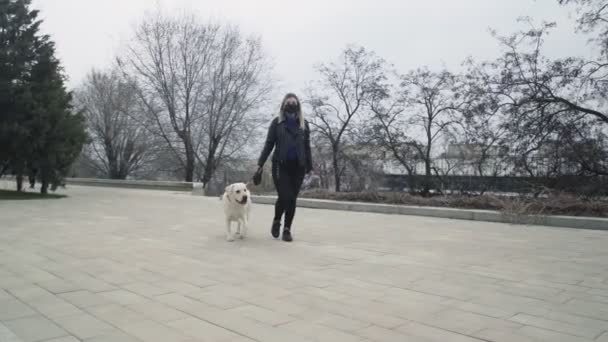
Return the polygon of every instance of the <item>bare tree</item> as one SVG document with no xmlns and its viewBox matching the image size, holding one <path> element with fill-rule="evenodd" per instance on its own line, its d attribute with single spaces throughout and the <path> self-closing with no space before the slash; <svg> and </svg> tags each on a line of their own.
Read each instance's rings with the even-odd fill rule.
<svg viewBox="0 0 608 342">
<path fill-rule="evenodd" d="M 345 139 L 348 139 L 349 130 L 354 122 L 364 114 L 366 104 L 375 91 L 378 85 L 385 77 L 383 69 L 384 62 L 373 53 L 366 50 L 362 47 L 348 47 L 342 53 L 339 61 L 328 64 L 321 64 L 316 68 L 321 77 L 315 88 L 308 89 L 309 104 L 312 108 L 312 124 L 323 138 L 327 140 L 331 148 L 335 190 L 341 191 L 341 179 L 347 165 L 342 162 L 342 145 Z"/>
<path fill-rule="evenodd" d="M 84 82 L 76 92 L 75 101 L 77 106 L 83 113 L 86 119 L 87 128 L 91 141 L 84 149 L 83 161 L 100 174 L 111 179 L 123 179 L 142 168 L 154 155 L 154 145 L 153 138 L 140 123 L 140 114 L 138 104 L 137 90 L 135 84 L 122 79 L 118 70 L 111 70 L 104 72 L 92 70 L 88 75 Z"/>
<path fill-rule="evenodd" d="M 253 116 L 270 88 L 267 76 L 270 68 L 264 55 L 259 39 L 252 37 L 244 37 L 238 28 L 214 24 L 201 24 L 199 19 L 193 15 L 179 16 L 168 16 L 158 13 L 147 18 L 136 30 L 134 39 L 129 46 L 126 57 L 120 60 L 125 73 L 139 85 L 141 102 L 146 106 L 149 120 L 148 129 L 161 137 L 180 164 L 186 181 L 193 181 L 196 174 L 201 181 L 207 183 L 224 157 L 239 150 L 255 126 Z"/>
<path fill-rule="evenodd" d="M 473 68 L 475 76 L 481 83 L 487 96 L 491 96 L 495 104 L 504 114 L 502 127 L 506 132 L 503 143 L 510 147 L 514 165 L 530 176 L 539 176 L 539 170 L 536 164 L 549 162 L 545 152 L 551 145 L 562 144 L 573 139 L 589 141 L 584 134 L 605 131 L 608 127 L 608 116 L 605 111 L 606 77 L 601 71 L 601 65 L 596 61 L 590 61 L 574 58 L 551 60 L 543 56 L 542 51 L 545 37 L 554 24 L 546 22 L 537 28 L 529 18 L 523 20 L 530 28 L 506 37 L 495 35 L 505 50 L 504 54 L 495 61 L 482 63 Z M 588 155 L 588 161 L 579 165 L 583 169 L 593 164 L 596 174 L 608 174 L 605 170 L 597 170 L 598 164 L 589 163 L 594 157 Z M 546 169 L 544 176 L 556 176 L 560 168 L 552 167 Z M 580 147 L 585 146 L 574 141 L 572 147 Z M 585 131 L 585 127 L 599 127 Z M 581 150 L 582 154 L 589 149 Z"/>
<path fill-rule="evenodd" d="M 370 107 L 375 116 L 367 128 L 368 136 L 373 137 L 374 141 L 383 148 L 391 153 L 392 157 L 399 165 L 405 169 L 409 177 L 409 191 L 413 194 L 416 190 L 416 186 L 413 181 L 417 163 L 420 159 L 418 143 L 412 136 L 409 123 L 410 118 L 406 111 L 408 107 L 403 98 L 398 96 L 398 91 L 389 85 L 385 85 L 384 89 L 380 88 L 370 99 Z"/>
<path fill-rule="evenodd" d="M 226 27 L 220 31 L 213 45 L 213 53 L 209 61 L 208 71 L 204 78 L 206 84 L 200 106 L 203 110 L 203 119 L 200 123 L 200 139 L 197 148 L 200 164 L 199 178 L 203 183 L 207 184 L 224 158 L 229 158 L 242 151 L 246 145 L 250 144 L 253 137 L 262 123 L 260 113 L 261 106 L 265 101 L 272 88 L 269 75 L 270 67 L 261 44 L 260 39 L 251 37 L 245 38 L 236 27 Z"/>
<path fill-rule="evenodd" d="M 396 160 L 406 169 L 410 176 L 413 174 L 417 160 L 424 160 L 426 180 L 423 185 L 423 193 L 428 193 L 432 185 L 431 180 L 433 173 L 434 145 L 439 140 L 455 134 L 455 129 L 461 125 L 460 111 L 466 106 L 469 101 L 459 77 L 447 71 L 434 72 L 423 68 L 411 71 L 400 77 L 400 83 L 398 87 L 386 85 L 372 97 L 371 106 L 375 116 L 380 139 L 385 147 L 391 151 Z M 436 175 L 441 174 L 434 170 Z"/>
<path fill-rule="evenodd" d="M 145 106 L 150 122 L 148 128 L 164 140 L 179 162 L 184 172 L 184 180 L 189 182 L 193 180 L 197 158 L 195 135 L 195 124 L 203 119 L 203 111 L 200 107 L 205 85 L 202 79 L 206 71 L 213 52 L 213 44 L 219 31 L 219 25 L 201 25 L 194 16 L 169 17 L 157 12 L 155 16 L 148 16 L 139 26 L 124 58 L 118 60 L 125 74 L 138 85 L 140 99 Z"/>
</svg>

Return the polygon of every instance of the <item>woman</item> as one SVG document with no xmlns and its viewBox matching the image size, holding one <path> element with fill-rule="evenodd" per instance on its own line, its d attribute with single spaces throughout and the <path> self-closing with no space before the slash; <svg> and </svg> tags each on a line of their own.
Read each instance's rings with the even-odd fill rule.
<svg viewBox="0 0 608 342">
<path fill-rule="evenodd" d="M 272 163 L 272 175 L 274 184 L 278 194 L 278 198 L 275 205 L 275 215 L 272 223 L 271 232 L 274 238 L 279 238 L 281 227 L 281 217 L 285 214 L 283 232 L 282 237 L 283 241 L 291 242 L 293 240 L 291 230 L 296 208 L 296 202 L 305 174 L 312 172 L 312 163 L 310 143 L 310 131 L 309 126 L 302 113 L 300 101 L 295 94 L 289 93 L 284 98 L 281 104 L 279 114 L 272 122 L 269 128 L 265 144 L 258 161 L 258 168 L 257 173 L 261 174 L 264 164 L 274 148 Z"/>
</svg>

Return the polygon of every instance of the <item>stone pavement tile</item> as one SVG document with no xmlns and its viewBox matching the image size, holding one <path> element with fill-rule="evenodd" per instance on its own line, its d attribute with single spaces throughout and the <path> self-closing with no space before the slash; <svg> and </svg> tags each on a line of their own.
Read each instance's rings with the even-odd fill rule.
<svg viewBox="0 0 608 342">
<path fill-rule="evenodd" d="M 608 297 L 608 289 L 600 289 L 594 288 L 588 291 L 588 293 L 592 295 L 602 296 L 604 297 Z"/>
<path fill-rule="evenodd" d="M 65 293 L 58 295 L 62 298 L 80 308 L 85 308 L 95 306 L 111 304 L 113 302 L 108 299 L 98 294 L 84 290 L 82 291 L 78 291 Z"/>
<path fill-rule="evenodd" d="M 486 328 L 505 329 L 515 329 L 520 327 L 523 325 L 517 323 L 476 314 L 455 309 L 449 309 L 434 315 L 430 316 L 420 321 L 420 323 L 466 335 L 470 335 L 475 332 Z"/>
<path fill-rule="evenodd" d="M 608 342 L 608 331 L 604 333 L 596 339 L 596 342 Z"/>
<path fill-rule="evenodd" d="M 4 290 L 0 289 L 0 301 L 2 301 L 10 299 L 14 299 L 14 297 Z M 1 274 L 0 276 L 1 278 Z"/>
<path fill-rule="evenodd" d="M 256 342 L 256 341 L 247 337 L 243 336 L 240 336 L 233 338 L 226 341 L 227 342 Z"/>
<path fill-rule="evenodd" d="M 593 302 L 597 302 L 601 303 L 608 304 L 608 297 L 606 296 L 601 296 L 588 293 L 566 291 L 561 294 L 565 296 L 569 296 L 573 299 L 579 299 Z"/>
<path fill-rule="evenodd" d="M 550 311 L 547 307 L 547 303 L 537 299 L 523 297 L 495 292 L 496 293 L 483 293 L 479 294 L 473 299 L 469 301 L 472 303 L 482 305 L 486 305 L 503 309 L 503 310 L 519 312 L 525 312 L 529 314 L 537 315 L 541 316 L 546 314 Z"/>
<path fill-rule="evenodd" d="M 497 318 L 508 318 L 513 316 L 518 312 L 515 310 L 509 310 L 491 305 L 485 305 L 468 302 L 457 300 L 452 300 L 443 304 L 448 307 L 457 309 L 478 314 L 492 317 Z"/>
<path fill-rule="evenodd" d="M 342 303 L 335 302 L 312 296 L 296 294 L 296 295 L 289 296 L 288 300 L 297 304 L 311 308 L 344 316 L 350 318 L 355 319 L 391 329 L 404 324 L 406 320 L 389 314 L 384 314 L 385 311 L 373 310 L 369 309 L 367 310 Z"/>
<path fill-rule="evenodd" d="M 197 300 L 214 306 L 223 309 L 229 309 L 245 305 L 247 304 L 244 301 L 231 297 L 221 294 L 204 290 L 200 290 L 187 294 L 187 297 L 193 298 Z"/>
<path fill-rule="evenodd" d="M 0 321 L 5 321 L 24 317 L 34 315 L 35 311 L 30 307 L 21 301 L 14 299 L 10 299 L 6 300 L 0 301 Z"/>
<path fill-rule="evenodd" d="M 308 322 L 319 324 L 335 329 L 350 332 L 362 329 L 371 325 L 371 323 L 365 322 L 335 314 L 320 311 L 312 309 L 309 309 L 294 316 Z"/>
<path fill-rule="evenodd" d="M 575 292 L 586 292 L 592 288 L 578 285 L 572 285 L 553 282 L 545 280 L 532 278 L 526 280 L 521 284 L 537 285 L 552 288 Z"/>
<path fill-rule="evenodd" d="M 51 280 L 42 282 L 38 282 L 37 285 L 41 287 L 54 294 L 59 294 L 68 292 L 72 292 L 85 289 L 81 286 L 67 280 L 61 279 L 57 279 L 55 280 Z"/>
<path fill-rule="evenodd" d="M 226 329 L 255 340 L 267 342 L 285 342 L 283 341 L 297 342 L 312 341 L 303 337 L 297 336 L 280 326 L 276 327 L 261 323 L 243 316 L 239 316 L 222 311 L 216 311 L 214 312 L 209 311 L 205 312 L 200 312 L 194 315 L 203 320 Z"/>
<path fill-rule="evenodd" d="M 470 286 L 456 285 L 447 283 L 443 281 L 434 281 L 422 280 L 413 283 L 407 286 L 407 289 L 423 293 L 441 297 L 448 298 L 457 299 L 465 301 L 472 299 L 474 297 L 474 293 L 471 290 Z"/>
<path fill-rule="evenodd" d="M 349 294 L 330 290 L 326 288 L 309 287 L 305 287 L 293 292 L 296 293 L 300 293 L 310 295 L 329 300 L 335 301 L 348 300 L 355 297 Z M 287 294 L 284 296 L 288 296 L 291 294 Z"/>
<path fill-rule="evenodd" d="M 517 329 L 517 333 L 525 336 L 537 339 L 541 341 L 562 342 L 590 342 L 594 339 L 589 339 L 553 331 L 535 327 L 529 326 L 525 326 L 518 330 Z"/>
<path fill-rule="evenodd" d="M 481 342 L 481 340 L 473 337 L 448 331 L 415 322 L 410 322 L 394 330 L 409 335 L 414 336 L 428 340 L 430 342 L 441 342 L 445 341 L 454 342 Z"/>
<path fill-rule="evenodd" d="M 133 304 L 149 302 L 149 299 L 145 297 L 139 295 L 126 290 L 112 290 L 114 291 L 100 292 L 96 294 L 104 298 L 105 298 L 111 302 L 121 305 L 129 305 Z"/>
<path fill-rule="evenodd" d="M 598 280 L 586 279 L 577 284 L 577 285 L 587 287 L 594 289 L 601 289 L 608 290 L 608 284 L 603 281 Z"/>
<path fill-rule="evenodd" d="M 445 310 L 449 308 L 447 305 L 424 302 L 417 300 L 409 300 L 405 301 L 397 299 L 391 302 L 388 298 L 382 298 L 382 300 L 373 300 L 356 298 L 352 298 L 347 301 L 339 302 L 365 312 L 380 313 L 386 315 L 393 316 L 402 320 L 402 322 L 410 320 L 418 320 Z M 395 327 L 392 326 L 383 326 L 390 329 Z M 380 326 L 384 325 L 372 322 Z"/>
<path fill-rule="evenodd" d="M 420 302 L 440 304 L 448 300 L 454 298 L 449 298 L 444 296 L 426 293 L 418 291 L 408 289 L 393 287 L 388 289 L 387 288 L 385 295 L 378 300 L 383 300 L 395 302 L 397 299 L 401 303 L 407 302 L 412 300 Z"/>
<path fill-rule="evenodd" d="M 155 286 L 166 290 L 172 292 L 180 294 L 185 295 L 196 292 L 201 290 L 201 288 L 197 286 L 185 282 L 175 281 L 164 281 L 151 284 Z"/>
<path fill-rule="evenodd" d="M 32 267 L 28 267 L 25 269 L 18 273 L 22 278 L 32 283 L 48 281 L 60 279 L 52 274 L 38 268 Z"/>
<path fill-rule="evenodd" d="M 504 286 L 498 290 L 502 293 L 518 296 L 537 299 L 540 300 L 553 303 L 563 303 L 573 298 L 568 295 L 561 293 L 560 294 L 561 290 L 557 289 L 552 289 L 548 288 L 544 289 L 539 289 L 535 287 L 506 287 Z"/>
<path fill-rule="evenodd" d="M 604 320 L 600 320 L 562 312 L 555 311 L 551 311 L 542 317 L 555 321 L 564 322 L 577 326 L 584 327 L 589 327 L 595 329 L 601 330 L 608 331 L 608 321 Z"/>
<path fill-rule="evenodd" d="M 133 278 L 137 279 L 138 282 L 145 282 L 147 283 L 158 282 L 166 280 L 166 277 L 160 274 L 151 271 L 143 270 L 140 270 L 136 271 L 130 272 L 130 274 Z M 125 285 L 124 283 L 120 286 Z"/>
<path fill-rule="evenodd" d="M 258 297 L 254 297 L 246 300 L 246 303 L 254 304 L 261 307 L 280 313 L 287 315 L 293 315 L 297 316 L 299 314 L 309 310 L 309 308 L 305 306 L 296 304 L 289 301 L 290 298 L 278 299 L 273 296 L 260 296 Z"/>
<path fill-rule="evenodd" d="M 136 282 L 138 279 L 134 277 L 124 273 L 116 272 L 109 273 L 95 274 L 95 278 L 103 281 L 111 285 L 119 286 L 125 284 Z"/>
<path fill-rule="evenodd" d="M 86 309 L 89 313 L 98 318 L 112 325 L 119 327 L 134 322 L 146 320 L 146 317 L 142 314 L 134 311 L 126 307 L 121 306 L 116 304 L 108 304 L 110 305 L 97 306 Z"/>
<path fill-rule="evenodd" d="M 584 300 L 574 299 L 558 307 L 563 311 L 580 315 L 582 316 L 594 318 L 608 321 L 608 304 L 596 302 L 586 301 Z"/>
<path fill-rule="evenodd" d="M 187 340 L 187 336 L 178 332 L 178 331 L 162 325 L 157 322 L 150 320 L 145 320 L 124 325 L 120 328 L 129 335 L 146 342 L 163 342 L 172 341 L 179 342 Z"/>
<path fill-rule="evenodd" d="M 196 291 L 190 292 L 196 296 L 201 296 L 203 292 L 207 292 L 211 295 L 215 295 L 223 297 L 228 297 L 234 299 L 243 301 L 249 298 L 259 296 L 268 295 L 268 293 L 271 293 L 269 289 L 264 289 L 257 286 L 242 284 L 243 285 L 221 284 L 219 285 L 215 285 L 204 288 L 202 291 Z M 290 292 L 286 293 L 289 294 Z"/>
<path fill-rule="evenodd" d="M 191 316 L 181 311 L 179 311 L 161 303 L 155 302 L 145 302 L 147 303 L 142 303 L 130 305 L 127 306 L 127 308 L 142 315 L 143 316 L 149 319 L 160 322 L 168 322 L 183 319 Z"/>
<path fill-rule="evenodd" d="M 22 342 L 20 338 L 11 331 L 10 329 L 0 322 L 0 341 L 5 342 Z"/>
<path fill-rule="evenodd" d="M 99 336 L 84 340 L 84 342 L 141 342 L 146 340 L 141 340 L 127 334 L 119 332 L 120 333 L 116 333 L 100 336 Z"/>
<path fill-rule="evenodd" d="M 80 289 L 95 293 L 97 292 L 110 291 L 118 288 L 104 281 L 91 276 L 87 274 L 82 273 L 80 274 L 75 274 L 66 276 L 65 279 L 79 287 Z"/>
<path fill-rule="evenodd" d="M 191 315 L 197 316 L 198 314 L 213 313 L 223 311 L 208 304 L 197 301 L 179 294 L 172 293 L 170 294 L 162 295 L 155 297 L 156 301 L 162 303 L 171 307 L 187 313 Z"/>
<path fill-rule="evenodd" d="M 602 328 L 594 328 L 586 326 L 579 326 L 560 321 L 551 320 L 546 318 L 523 314 L 517 314 L 508 320 L 525 325 L 533 326 L 567 334 L 593 339 L 601 334 L 605 330 Z"/>
<path fill-rule="evenodd" d="M 12 295 L 17 298 L 24 301 L 41 297 L 53 295 L 50 292 L 38 286 L 33 286 L 19 289 L 14 289 L 8 290 Z"/>
<path fill-rule="evenodd" d="M 194 285 L 201 288 L 205 288 L 211 286 L 217 285 L 218 283 L 217 281 L 209 278 L 205 276 L 198 274 L 190 274 L 186 275 L 182 275 L 179 279 L 184 282 Z M 155 282 L 161 282 L 159 281 L 161 280 L 157 281 Z"/>
<path fill-rule="evenodd" d="M 135 282 L 137 283 L 132 283 L 121 285 L 122 288 L 145 297 L 149 297 L 150 298 L 159 295 L 170 293 L 172 291 L 162 288 L 158 287 L 146 282 Z"/>
<path fill-rule="evenodd" d="M 373 325 L 354 332 L 360 336 L 368 339 L 373 341 L 392 342 L 429 342 L 428 340 L 394 330 L 387 329 Z"/>
<path fill-rule="evenodd" d="M 82 341 L 73 336 L 67 336 L 65 337 L 53 338 L 53 339 L 42 341 L 45 342 L 78 342 Z"/>
<path fill-rule="evenodd" d="M 68 336 L 68 333 L 54 323 L 42 316 L 31 316 L 29 317 L 21 318 L 14 320 L 4 322 L 5 325 L 11 330 L 21 339 L 25 342 L 33 342 L 50 339 L 58 337 Z"/>
<path fill-rule="evenodd" d="M 343 342 L 354 341 L 358 342 L 363 340 L 363 338 L 355 333 L 349 333 L 317 324 L 307 322 L 300 320 L 295 320 L 280 326 L 280 327 L 293 333 L 315 341 L 324 342 Z"/>
<path fill-rule="evenodd" d="M 195 338 L 199 338 L 204 340 L 222 342 L 229 341 L 237 338 L 241 336 L 231 331 L 210 323 L 194 317 L 187 318 L 167 323 L 167 325 L 185 335 Z"/>
<path fill-rule="evenodd" d="M 473 334 L 474 336 L 479 338 L 484 341 L 501 342 L 540 342 L 544 340 L 523 335 L 517 333 L 517 329 L 513 330 L 486 329 L 484 329 Z M 551 342 L 553 340 L 545 340 Z"/>
<path fill-rule="evenodd" d="M 116 332 L 116 329 L 104 322 L 88 314 L 80 314 L 73 316 L 65 316 L 53 319 L 54 321 L 64 329 L 80 339 L 85 339 L 103 335 L 114 332 Z"/>
<path fill-rule="evenodd" d="M 47 317 L 52 318 L 74 315 L 82 313 L 83 311 L 77 307 L 61 298 L 55 295 L 49 296 L 41 297 L 33 299 L 27 301 L 28 306 L 29 305 L 39 312 Z"/>
<path fill-rule="evenodd" d="M 0 289 L 9 290 L 14 289 L 18 289 L 32 286 L 34 282 L 31 282 L 19 276 L 15 275 L 15 276 L 4 277 L 0 278 Z"/>
<path fill-rule="evenodd" d="M 374 300 L 381 297 L 385 294 L 384 290 L 374 290 L 370 289 L 344 285 L 331 285 L 323 288 L 327 290 L 338 293 L 342 293 L 350 297 L 363 298 L 371 300 Z"/>
<path fill-rule="evenodd" d="M 238 307 L 231 309 L 225 311 L 228 313 L 232 313 L 253 319 L 253 320 L 273 326 L 284 324 L 291 321 L 295 320 L 295 318 L 288 315 L 283 314 L 272 311 L 259 306 L 253 305 L 246 305 Z"/>
</svg>

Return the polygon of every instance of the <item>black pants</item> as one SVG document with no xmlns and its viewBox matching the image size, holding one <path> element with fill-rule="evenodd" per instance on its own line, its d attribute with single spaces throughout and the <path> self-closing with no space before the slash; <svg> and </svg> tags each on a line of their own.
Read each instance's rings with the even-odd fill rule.
<svg viewBox="0 0 608 342">
<path fill-rule="evenodd" d="M 284 212 L 285 214 L 284 228 L 291 228 L 296 209 L 296 201 L 302 185 L 305 174 L 305 169 L 299 165 L 298 161 L 288 161 L 281 164 L 273 163 L 272 168 L 272 173 L 274 184 L 278 194 L 278 198 L 275 207 L 275 215 L 274 220 L 279 222 Z"/>
</svg>

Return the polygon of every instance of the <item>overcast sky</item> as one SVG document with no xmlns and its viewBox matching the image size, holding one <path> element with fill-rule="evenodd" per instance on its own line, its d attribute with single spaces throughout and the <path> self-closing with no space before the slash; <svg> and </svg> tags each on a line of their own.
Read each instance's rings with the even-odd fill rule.
<svg viewBox="0 0 608 342">
<path fill-rule="evenodd" d="M 194 11 L 203 18 L 219 19 L 240 26 L 245 32 L 261 35 L 268 54 L 274 59 L 276 76 L 284 82 L 281 92 L 301 90 L 315 75 L 312 67 L 315 63 L 334 59 L 347 44 L 358 44 L 374 51 L 403 71 L 425 65 L 435 68 L 445 66 L 455 69 L 467 55 L 483 59 L 495 58 L 499 48 L 487 30 L 492 27 L 506 34 L 517 29 L 516 18 L 529 15 L 537 20 L 557 21 L 559 26 L 547 43 L 548 53 L 553 56 L 580 55 L 589 50 L 584 38 L 573 33 L 572 9 L 559 6 L 556 0 L 293 0 L 157 0 L 164 9 Z M 102 68 L 110 65 L 134 27 L 146 11 L 155 9 L 157 2 L 149 0 L 33 0 L 34 8 L 40 9 L 44 20 L 43 31 L 51 35 L 69 78 L 69 87 L 77 86 L 91 68 Z"/>
</svg>

